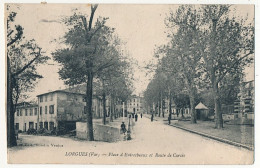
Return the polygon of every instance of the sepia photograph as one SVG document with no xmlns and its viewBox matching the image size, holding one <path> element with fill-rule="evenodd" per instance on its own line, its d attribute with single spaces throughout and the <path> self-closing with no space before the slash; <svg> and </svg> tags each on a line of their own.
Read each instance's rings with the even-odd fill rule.
<svg viewBox="0 0 260 168">
<path fill-rule="evenodd" d="M 255 4 L 113 4 L 91 3 L 51 3 L 44 2 L 40 3 L 4 3 L 5 73 L 5 107 L 7 164 L 65 164 L 110 165 L 252 165 L 255 161 Z"/>
</svg>

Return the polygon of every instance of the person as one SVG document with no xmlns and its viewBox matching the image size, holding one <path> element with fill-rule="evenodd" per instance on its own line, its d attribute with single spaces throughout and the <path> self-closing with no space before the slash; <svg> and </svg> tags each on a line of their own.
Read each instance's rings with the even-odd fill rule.
<svg viewBox="0 0 260 168">
<path fill-rule="evenodd" d="M 124 122 L 122 122 L 121 127 L 121 132 L 125 134 L 126 130 L 126 126 L 125 126 Z"/>
<path fill-rule="evenodd" d="M 154 117 L 152 113 L 151 120 L 152 123 Z"/>
<path fill-rule="evenodd" d="M 135 123 L 137 121 L 138 117 L 137 113 L 136 115 L 135 113 Z"/>
<path fill-rule="evenodd" d="M 18 141 L 18 138 L 19 130 L 17 129 L 15 129 L 15 136 Z"/>
<path fill-rule="evenodd" d="M 142 117 L 142 112 L 141 114 L 141 119 Z"/>
</svg>

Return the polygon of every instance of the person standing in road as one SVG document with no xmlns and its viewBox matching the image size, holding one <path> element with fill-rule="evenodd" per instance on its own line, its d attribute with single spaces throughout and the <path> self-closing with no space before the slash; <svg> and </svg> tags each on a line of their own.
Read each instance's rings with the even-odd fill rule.
<svg viewBox="0 0 260 168">
<path fill-rule="evenodd" d="M 142 112 L 141 114 L 141 119 L 142 117 Z"/>
<path fill-rule="evenodd" d="M 138 116 L 139 115 L 135 114 L 135 122 L 137 122 Z"/>
</svg>

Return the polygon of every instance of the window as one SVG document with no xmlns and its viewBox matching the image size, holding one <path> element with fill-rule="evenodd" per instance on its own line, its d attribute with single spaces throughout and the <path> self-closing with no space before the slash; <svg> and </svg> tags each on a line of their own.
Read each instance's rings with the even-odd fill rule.
<svg viewBox="0 0 260 168">
<path fill-rule="evenodd" d="M 40 96 L 40 102 L 43 102 L 43 96 Z"/>
<path fill-rule="evenodd" d="M 42 115 L 42 107 L 40 107 L 40 115 Z"/>
<path fill-rule="evenodd" d="M 49 114 L 54 114 L 54 105 L 50 105 L 49 108 Z"/>
<path fill-rule="evenodd" d="M 45 95 L 45 102 L 47 102 L 47 95 Z"/>
<path fill-rule="evenodd" d="M 50 96 L 50 101 L 53 101 L 53 93 L 51 93 Z"/>
<path fill-rule="evenodd" d="M 19 130 L 19 123 L 16 123 L 15 128 L 17 130 Z"/>
<path fill-rule="evenodd" d="M 36 107 L 34 110 L 34 115 L 38 115 L 37 114 L 38 109 Z"/>
<path fill-rule="evenodd" d="M 31 107 L 30 112 L 30 116 L 34 115 L 33 114 L 33 109 Z"/>
<path fill-rule="evenodd" d="M 16 114 L 17 112 L 17 116 L 19 116 L 19 110 L 17 110 Z"/>
<path fill-rule="evenodd" d="M 135 103 L 135 98 L 134 101 Z"/>
<path fill-rule="evenodd" d="M 28 109 L 25 109 L 25 116 L 29 115 L 28 114 Z"/>
<path fill-rule="evenodd" d="M 46 105 L 45 108 L 45 114 L 47 114 L 48 110 Z"/>
<path fill-rule="evenodd" d="M 22 116 L 22 109 L 20 109 L 20 116 Z"/>
<path fill-rule="evenodd" d="M 49 122 L 49 126 L 50 130 L 54 130 L 54 122 Z"/>
</svg>

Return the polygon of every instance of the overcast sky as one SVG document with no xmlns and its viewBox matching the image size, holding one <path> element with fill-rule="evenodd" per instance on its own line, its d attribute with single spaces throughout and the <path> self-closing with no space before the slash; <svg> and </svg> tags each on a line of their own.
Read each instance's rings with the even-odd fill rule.
<svg viewBox="0 0 260 168">
<path fill-rule="evenodd" d="M 143 67 L 153 58 L 153 52 L 156 46 L 166 43 L 166 40 L 164 20 L 170 8 L 174 10 L 178 7 L 175 5 L 99 5 L 95 14 L 96 18 L 98 16 L 109 17 L 107 25 L 114 27 L 116 32 L 123 41 L 126 42 L 126 48 L 129 52 L 131 57 L 138 62 L 139 67 Z M 46 51 L 47 55 L 51 57 L 51 53 L 58 47 L 56 43 L 52 43 L 50 42 L 61 37 L 65 33 L 66 27 L 61 23 L 57 22 L 63 18 L 72 14 L 72 9 L 77 8 L 83 13 L 89 14 L 90 10 L 90 5 L 64 5 L 58 4 L 32 5 L 20 5 L 16 19 L 17 24 L 21 24 L 24 28 L 24 33 L 27 39 L 34 38 L 39 45 Z M 35 89 L 35 92 L 31 94 L 32 98 L 41 93 L 51 90 L 55 90 L 60 88 L 64 88 L 63 81 L 59 80 L 58 69 L 59 67 L 55 62 L 54 65 L 43 65 L 38 68 L 39 73 L 45 77 L 40 80 Z M 135 68 L 134 75 L 135 79 L 134 83 L 135 89 L 135 93 L 138 94 L 144 91 L 149 81 L 149 77 L 146 76 L 143 68 L 139 69 Z M 245 16 L 249 12 L 249 18 L 253 18 L 253 6 L 241 6 L 241 5 L 237 7 L 237 15 Z M 253 74 L 248 75 L 250 80 L 254 78 Z"/>
</svg>

